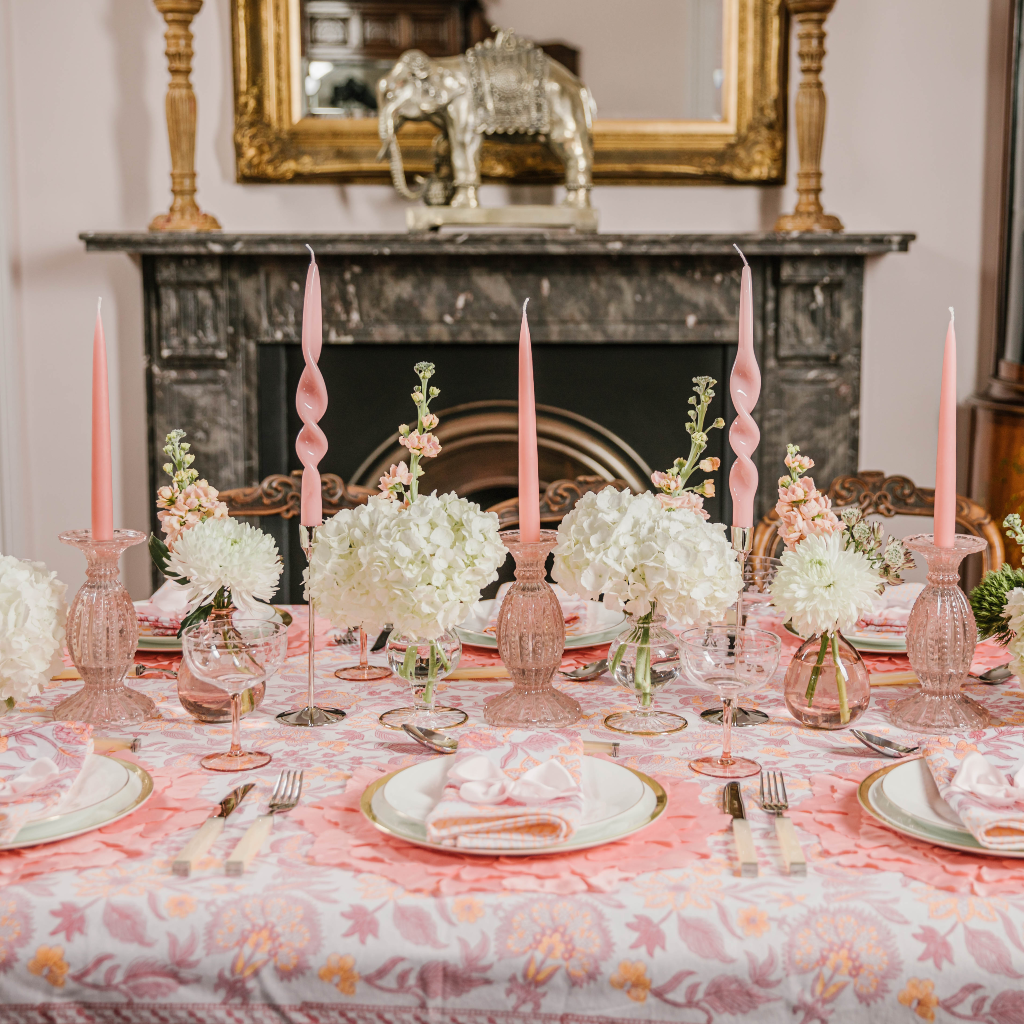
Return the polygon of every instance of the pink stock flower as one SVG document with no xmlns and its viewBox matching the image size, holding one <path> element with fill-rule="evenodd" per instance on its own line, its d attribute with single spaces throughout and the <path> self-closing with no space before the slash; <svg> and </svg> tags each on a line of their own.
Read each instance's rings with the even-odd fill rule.
<svg viewBox="0 0 1024 1024">
<path fill-rule="evenodd" d="M 158 516 L 168 547 L 172 548 L 183 532 L 210 518 L 225 518 L 229 515 L 227 505 L 219 500 L 219 492 L 205 480 L 199 480 L 180 491 L 172 486 L 161 487 L 158 491 L 158 506 L 163 506 Z"/>
<path fill-rule="evenodd" d="M 676 495 L 660 494 L 656 495 L 664 509 L 681 509 L 691 511 L 707 520 L 711 517 L 703 508 L 703 498 L 694 492 L 688 491 Z"/>
<path fill-rule="evenodd" d="M 660 471 L 654 471 L 651 478 L 653 485 L 670 493 L 676 490 L 679 482 L 678 477 L 672 474 Z"/>
<path fill-rule="evenodd" d="M 787 548 L 793 548 L 806 537 L 817 535 L 827 536 L 841 529 L 843 525 L 832 510 L 830 498 L 816 489 L 812 477 L 803 477 L 794 481 L 784 476 L 779 482 L 779 499 L 775 507 L 780 519 L 778 532 Z M 786 463 L 792 467 L 799 464 L 802 471 L 814 462 L 804 456 L 787 456 Z M 804 462 L 809 463 L 807 467 L 803 467 Z"/>
<path fill-rule="evenodd" d="M 715 482 L 709 479 L 704 481 L 701 486 L 703 496 L 709 498 L 715 496 Z"/>
<path fill-rule="evenodd" d="M 699 463 L 699 468 L 704 472 L 711 472 L 716 471 L 719 469 L 721 462 L 718 457 L 710 457 L 703 460 Z"/>
<path fill-rule="evenodd" d="M 438 416 L 432 413 L 426 413 L 423 417 L 423 423 L 424 427 L 427 431 L 431 431 L 438 426 L 439 420 Z"/>
<path fill-rule="evenodd" d="M 787 455 L 784 461 L 786 466 L 797 475 L 802 475 L 815 465 L 814 461 L 810 457 L 799 455 Z"/>
<path fill-rule="evenodd" d="M 379 489 L 384 494 L 393 495 L 399 487 L 410 487 L 412 482 L 412 476 L 405 462 L 401 461 L 398 465 L 392 464 L 388 473 L 380 477 Z"/>
<path fill-rule="evenodd" d="M 783 486 L 781 481 L 788 479 L 781 477 L 779 491 L 779 503 L 795 504 L 808 500 L 815 491 L 814 481 L 809 476 Z"/>
<path fill-rule="evenodd" d="M 437 457 L 442 447 L 438 439 L 431 433 L 421 433 L 414 431 L 406 436 L 400 438 L 400 443 L 412 453 L 419 454 L 421 458 Z"/>
</svg>

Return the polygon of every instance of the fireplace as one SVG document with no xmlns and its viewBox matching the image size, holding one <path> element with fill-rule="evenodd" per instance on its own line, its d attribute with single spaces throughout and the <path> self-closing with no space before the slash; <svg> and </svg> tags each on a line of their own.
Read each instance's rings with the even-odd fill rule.
<svg viewBox="0 0 1024 1024">
<path fill-rule="evenodd" d="M 687 450 L 686 411 L 692 376 L 709 375 L 719 380 L 712 416 L 733 417 L 726 384 L 736 341 L 740 267 L 732 243 L 742 247 L 754 270 L 755 344 L 761 369 L 758 515 L 771 508 L 786 442 L 797 443 L 816 459 L 819 486 L 857 469 L 862 284 L 864 256 L 907 250 L 913 235 L 576 236 L 563 234 L 310 236 L 143 234 L 82 235 L 89 249 L 140 253 L 145 297 L 151 489 L 161 478 L 163 435 L 177 426 L 188 430 L 201 471 L 219 488 L 249 486 L 267 475 L 297 469 L 294 394 L 303 361 L 299 345 L 307 241 L 318 251 L 324 302 L 324 348 L 320 363 L 331 396 L 322 425 L 331 445 L 321 469 L 368 487 L 400 455 L 395 427 L 411 418 L 412 365 L 421 359 L 436 363 L 443 453 L 428 469 L 427 486 L 456 489 L 488 506 L 514 493 L 514 428 L 520 307 L 529 295 L 541 444 L 542 477 L 594 474 L 645 485 L 650 469 L 664 468 Z M 724 458 L 718 494 L 708 505 L 713 517 L 728 522 L 727 472 L 731 455 L 722 432 L 713 432 L 709 453 Z M 279 523 L 274 532 L 282 537 L 295 526 Z"/>
</svg>

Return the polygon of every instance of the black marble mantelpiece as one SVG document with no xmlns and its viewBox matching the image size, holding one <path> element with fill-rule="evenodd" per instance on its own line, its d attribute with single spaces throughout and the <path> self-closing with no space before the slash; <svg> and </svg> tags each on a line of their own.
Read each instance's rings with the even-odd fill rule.
<svg viewBox="0 0 1024 1024">
<path fill-rule="evenodd" d="M 337 350 L 330 408 L 407 399 L 404 375 L 412 353 L 395 351 L 393 369 L 381 347 L 460 345 L 467 363 L 493 355 L 495 366 L 511 363 L 493 347 L 516 345 L 522 300 L 529 295 L 532 339 L 566 362 L 566 347 L 581 346 L 580 359 L 612 358 L 604 403 L 637 404 L 638 381 L 658 375 L 661 346 L 692 346 L 693 362 L 724 378 L 735 345 L 741 264 L 733 247 L 737 243 L 750 260 L 754 281 L 755 342 L 764 380 L 755 416 L 761 429 L 759 511 L 772 507 L 786 442 L 799 443 L 816 461 L 815 479 L 822 487 L 835 475 L 855 472 L 857 467 L 864 257 L 908 250 L 913 234 L 575 235 L 555 232 L 360 235 L 88 233 L 81 236 L 89 251 L 123 251 L 140 257 L 145 297 L 151 486 L 161 474 L 163 436 L 175 426 L 187 428 L 202 472 L 223 489 L 255 483 L 263 473 L 296 467 L 288 438 L 289 395 L 299 338 L 308 242 L 317 252 L 323 290 L 325 346 L 354 346 L 350 360 Z M 659 439 L 665 451 L 683 452 L 689 361 L 675 359 L 676 399 L 633 415 L 635 435 L 619 434 L 658 469 L 665 452 L 643 453 L 644 437 Z M 355 467 L 382 438 L 354 438 L 350 425 L 331 438 L 331 459 L 361 443 L 368 451 L 349 451 Z M 378 380 L 346 381 L 346 367 L 374 366 Z M 388 432 L 409 411 L 403 407 L 385 417 Z M 564 407 L 573 408 L 573 388 L 566 386 Z M 322 467 L 346 475 L 344 465 Z"/>
</svg>

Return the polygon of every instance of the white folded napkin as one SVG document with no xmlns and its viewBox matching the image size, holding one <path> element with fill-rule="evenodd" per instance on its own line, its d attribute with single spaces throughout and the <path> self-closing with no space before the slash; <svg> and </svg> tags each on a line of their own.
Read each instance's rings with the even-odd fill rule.
<svg viewBox="0 0 1024 1024">
<path fill-rule="evenodd" d="M 38 791 L 51 782 L 59 773 L 59 769 L 52 759 L 48 757 L 43 757 L 36 761 L 28 768 L 19 774 L 0 782 L 0 803 L 9 803 L 21 800 Z"/>
<path fill-rule="evenodd" d="M 542 733 L 474 727 L 460 737 L 459 751 L 448 773 L 444 794 L 426 818 L 427 834 L 432 841 L 457 848 L 496 851 L 545 847 L 565 841 L 574 834 L 583 816 L 584 800 L 581 786 L 583 747 L 579 734 L 566 729 Z"/>
<path fill-rule="evenodd" d="M 942 797 L 960 818 L 964 825 L 982 845 L 994 849 L 1024 849 L 1024 766 L 1011 776 L 993 764 L 980 752 L 975 751 L 968 754 L 954 772 L 949 762 L 947 749 L 928 746 L 925 751 L 927 762 Z"/>
</svg>

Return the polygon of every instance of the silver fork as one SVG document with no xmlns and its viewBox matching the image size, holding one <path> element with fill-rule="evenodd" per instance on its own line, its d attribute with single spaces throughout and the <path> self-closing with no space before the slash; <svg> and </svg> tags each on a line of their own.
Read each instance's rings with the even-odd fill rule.
<svg viewBox="0 0 1024 1024">
<path fill-rule="evenodd" d="M 257 818 L 249 827 L 232 852 L 226 864 L 226 873 L 230 876 L 238 876 L 242 875 L 261 848 L 273 826 L 273 819 L 276 814 L 288 812 L 298 804 L 301 794 L 304 776 L 303 771 L 281 771 L 271 796 L 267 812 Z"/>
<path fill-rule="evenodd" d="M 783 858 L 786 863 L 789 874 L 793 876 L 805 876 L 807 872 L 807 865 L 792 822 L 784 813 L 789 807 L 788 798 L 782 773 L 777 771 L 761 772 L 760 783 L 760 804 L 763 810 L 775 815 L 776 832 Z M 768 786 L 766 790 L 765 781 L 766 773 Z"/>
</svg>

